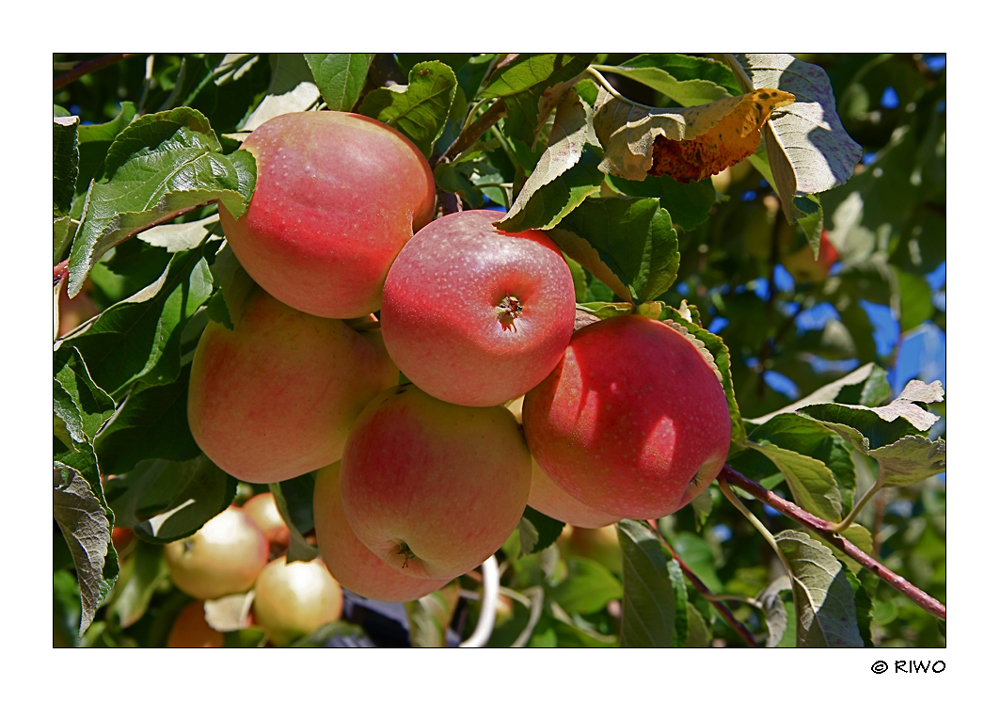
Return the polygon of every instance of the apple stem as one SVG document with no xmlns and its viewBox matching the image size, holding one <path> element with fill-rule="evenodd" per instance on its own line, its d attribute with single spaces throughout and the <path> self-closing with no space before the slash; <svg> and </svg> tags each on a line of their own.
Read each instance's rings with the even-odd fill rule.
<svg viewBox="0 0 1000 702">
<path fill-rule="evenodd" d="M 647 521 L 661 542 L 667 549 L 678 564 L 685 576 L 700 593 L 706 598 L 725 620 L 750 647 L 760 647 L 753 635 L 711 591 L 690 569 L 678 555 L 657 527 L 656 519 L 649 519 Z"/>
<path fill-rule="evenodd" d="M 945 621 L 945 606 L 936 599 L 887 568 L 874 558 L 834 531 L 835 525 L 804 510 L 795 504 L 784 499 L 733 469 L 727 463 L 718 476 L 719 483 L 728 482 L 742 489 L 756 499 L 788 517 L 812 529 L 822 538 L 842 551 L 933 616 Z"/>
</svg>

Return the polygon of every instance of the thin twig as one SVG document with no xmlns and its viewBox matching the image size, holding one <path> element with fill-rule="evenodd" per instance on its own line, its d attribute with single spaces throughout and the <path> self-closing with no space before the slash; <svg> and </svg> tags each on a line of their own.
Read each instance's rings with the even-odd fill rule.
<svg viewBox="0 0 1000 702">
<path fill-rule="evenodd" d="M 742 623 L 738 621 L 732 613 L 723 603 L 713 596 L 708 588 L 690 569 L 678 555 L 657 527 L 655 520 L 651 519 L 648 522 L 663 545 L 667 548 L 682 570 L 685 575 L 695 588 L 708 599 L 714 608 L 718 611 L 725 621 L 730 624 L 740 637 L 751 647 L 759 647 L 752 634 Z"/>
<path fill-rule="evenodd" d="M 784 499 L 726 465 L 718 476 L 719 482 L 725 481 L 740 488 L 762 502 L 788 517 L 814 530 L 820 537 L 843 551 L 850 557 L 929 613 L 944 621 L 946 609 L 943 604 L 902 577 L 890 570 L 849 541 L 832 530 L 835 525 L 804 510 L 793 503 Z"/>
<path fill-rule="evenodd" d="M 108 54 L 100 57 L 79 63 L 71 70 L 61 74 L 54 79 L 54 89 L 57 90 L 73 82 L 82 76 L 113 64 L 133 54 Z"/>
</svg>

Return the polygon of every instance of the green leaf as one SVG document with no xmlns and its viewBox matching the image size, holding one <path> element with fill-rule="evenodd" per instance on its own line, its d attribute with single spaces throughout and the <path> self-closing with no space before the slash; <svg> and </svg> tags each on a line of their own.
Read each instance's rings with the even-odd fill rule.
<svg viewBox="0 0 1000 702">
<path fill-rule="evenodd" d="M 312 73 L 314 81 L 329 110 L 351 112 L 363 89 L 373 54 L 304 54 L 305 59 Z"/>
<path fill-rule="evenodd" d="M 807 396 L 789 405 L 769 414 L 753 419 L 744 420 L 754 424 L 764 424 L 777 415 L 794 412 L 806 406 L 833 403 L 845 397 L 858 395 L 859 401 L 862 394 L 870 398 L 875 391 L 862 390 L 872 385 L 880 388 L 884 388 L 885 371 L 872 363 L 867 363 L 839 379 L 824 386 Z"/>
<path fill-rule="evenodd" d="M 677 232 L 673 229 L 669 213 L 661 209 L 657 200 L 624 198 L 587 199 L 562 220 L 560 228 L 575 234 L 586 241 L 597 252 L 602 263 L 627 286 L 630 300 L 636 305 L 654 299 L 670 288 L 676 278 L 680 258 L 677 245 Z M 568 252 L 583 265 L 587 266 L 587 262 Z"/>
<path fill-rule="evenodd" d="M 773 444 L 783 449 L 821 461 L 830 472 L 839 491 L 839 498 L 834 499 L 838 506 L 842 504 L 845 512 L 851 509 L 857 485 L 855 470 L 851 455 L 851 446 L 835 431 L 808 417 L 792 414 L 782 414 L 774 417 L 763 425 L 753 430 L 749 437 L 752 442 Z M 823 474 L 821 494 L 828 495 L 825 473 L 818 472 Z"/>
<path fill-rule="evenodd" d="M 115 475 L 129 472 L 141 461 L 154 458 L 175 461 L 187 461 L 197 458 L 201 452 L 190 431 L 187 416 L 187 398 L 190 366 L 185 366 L 177 381 L 162 386 L 138 387 L 131 392 L 120 411 L 98 440 L 95 447 L 105 473 Z"/>
<path fill-rule="evenodd" d="M 119 134 L 130 124 L 137 114 L 137 108 L 133 103 L 126 101 L 121 103 L 121 111 L 114 119 L 104 124 L 88 125 L 81 125 L 78 130 L 79 150 L 79 176 L 76 187 L 77 194 L 87 191 L 90 181 L 102 174 L 106 155 L 111 145 Z"/>
<path fill-rule="evenodd" d="M 895 269 L 898 294 L 898 313 L 900 332 L 903 334 L 915 328 L 933 316 L 934 308 L 930 286 L 925 277 L 915 274 Z"/>
<path fill-rule="evenodd" d="M 660 316 L 661 321 L 668 321 L 678 325 L 704 347 L 717 370 L 727 401 L 731 422 L 731 441 L 737 447 L 746 446 L 747 436 L 735 394 L 731 371 L 731 353 L 721 337 L 711 333 L 692 320 L 701 318 L 697 314 L 697 308 L 693 308 L 694 314 L 665 306 Z"/>
<path fill-rule="evenodd" d="M 504 181 L 503 176 L 486 155 L 474 150 L 458 161 L 447 163 L 439 163 L 434 170 L 435 181 L 438 188 L 450 193 L 459 193 L 472 209 L 481 209 L 485 203 L 484 196 L 499 204 L 504 205 L 509 202 L 509 184 L 501 188 Z"/>
<path fill-rule="evenodd" d="M 532 229 L 550 229 L 591 194 L 599 190 L 604 175 L 596 168 L 602 157 L 593 130 L 590 109 L 574 91 L 568 91 L 560 101 L 550 135 L 548 145 L 508 212 L 496 225 L 500 230 L 516 232 Z"/>
<path fill-rule="evenodd" d="M 138 536 L 151 543 L 166 543 L 190 536 L 232 503 L 236 493 L 237 481 L 217 467 L 206 456 L 202 455 L 190 461 L 176 462 L 159 459 L 141 461 L 129 473 L 110 479 L 107 484 L 107 494 L 111 507 L 117 516 L 118 525 L 133 529 Z"/>
<path fill-rule="evenodd" d="M 569 613 L 590 614 L 600 611 L 612 600 L 621 599 L 623 594 L 622 584 L 606 567 L 589 558 L 575 557 L 567 557 L 566 562 L 568 571 L 566 577 L 552 589 L 551 596 Z"/>
<path fill-rule="evenodd" d="M 166 214 L 217 199 L 236 217 L 241 216 L 253 192 L 256 176 L 256 166 L 252 155 L 243 149 L 226 157 L 207 119 L 195 110 L 184 107 L 136 119 L 117 136 L 107 153 L 104 178 L 90 187 L 78 234 L 74 241 L 69 261 L 69 294 L 72 298 L 79 292 L 88 273 L 102 255 L 136 231 L 162 218 Z"/>
<path fill-rule="evenodd" d="M 366 635 L 362 626 L 341 620 L 325 623 L 312 633 L 294 642 L 290 647 L 324 647 L 327 641 L 335 636 L 352 637 L 360 637 Z M 262 644 L 252 644 L 257 647 Z M 227 637 L 227 646 L 229 645 Z"/>
<path fill-rule="evenodd" d="M 792 570 L 791 577 L 797 617 L 796 640 L 798 646 L 819 647 L 864 647 L 864 642 L 859 631 L 854 589 L 849 578 L 854 578 L 842 563 L 838 561 L 829 548 L 802 532 L 787 530 L 776 535 L 775 539 Z"/>
<path fill-rule="evenodd" d="M 945 440 L 940 438 L 933 441 L 925 437 L 917 436 L 906 436 L 899 440 L 871 451 L 870 455 L 879 462 L 879 478 L 885 485 L 896 486 L 913 485 L 946 470 Z"/>
<path fill-rule="evenodd" d="M 92 443 L 98 432 L 107 420 L 114 414 L 115 404 L 111 397 L 95 384 L 89 373 L 86 365 L 78 350 L 69 347 L 58 349 L 54 355 L 54 388 L 53 392 L 55 412 L 65 424 L 73 440 L 77 443 Z"/>
<path fill-rule="evenodd" d="M 148 385 L 166 384 L 176 379 L 180 371 L 180 341 L 185 324 L 202 304 L 207 301 L 212 291 L 211 274 L 207 263 L 199 250 L 174 253 L 168 267 L 154 283 L 128 298 L 104 310 L 91 324 L 74 335 L 64 339 L 60 344 L 76 347 L 81 352 L 96 383 L 114 397 L 122 398 L 130 385 L 140 379 Z M 217 245 L 216 241 L 205 245 Z"/>
<path fill-rule="evenodd" d="M 524 556 L 541 552 L 554 543 L 565 527 L 565 523 L 545 515 L 529 506 L 526 506 L 517 530 L 520 536 L 520 555 Z"/>
<path fill-rule="evenodd" d="M 718 575 L 715 565 L 715 554 L 704 538 L 692 532 L 680 531 L 673 536 L 671 543 L 678 556 L 697 577 L 713 592 L 719 592 L 724 590 L 724 586 Z"/>
<path fill-rule="evenodd" d="M 627 60 L 620 66 L 637 68 L 656 67 L 668 73 L 683 85 L 687 84 L 696 87 L 696 81 L 709 82 L 724 88 L 729 95 L 737 96 L 744 92 L 739 86 L 733 72 L 723 63 L 713 59 L 677 54 L 646 54 Z M 724 94 L 719 97 L 728 96 Z"/>
<path fill-rule="evenodd" d="M 633 520 L 623 520 L 616 523 L 623 556 L 623 589 L 621 647 L 668 647 L 682 645 L 687 636 L 687 595 L 682 573 L 676 561 L 667 557 L 657 539 L 646 524 Z"/>
<path fill-rule="evenodd" d="M 254 626 L 224 633 L 223 647 L 255 648 L 263 647 L 267 639 L 267 634 L 265 630 L 259 627 Z M 323 643 L 301 643 L 297 642 L 294 646 L 321 646 Z M 335 624 L 350 627 L 357 626 L 338 621 L 330 624 Z M 310 640 L 310 636 L 305 638 L 299 641 Z M 321 631 L 326 631 L 321 628 Z"/>
<path fill-rule="evenodd" d="M 670 72 L 669 64 L 661 59 L 661 55 L 647 55 L 636 57 L 618 66 L 600 66 L 601 72 L 621 75 L 651 88 L 659 92 L 685 107 L 706 104 L 724 98 L 730 97 L 730 92 L 709 80 L 694 78 L 681 81 Z"/>
<path fill-rule="evenodd" d="M 149 544 L 137 539 L 133 552 L 124 562 L 114 595 L 114 601 L 110 606 L 110 612 L 117 616 L 123 629 L 127 628 L 139 621 L 147 611 L 153 596 L 169 578 L 169 573 L 162 555 L 163 551 L 161 547 Z"/>
<path fill-rule="evenodd" d="M 503 124 L 504 133 L 529 145 L 534 143 L 535 136 L 549 114 L 556 106 L 565 91 L 569 89 L 586 69 L 595 54 L 521 54 L 495 71 L 488 86 L 478 95 L 478 99 L 503 98 L 507 114 Z"/>
<path fill-rule="evenodd" d="M 74 197 L 79 170 L 78 126 L 80 118 L 74 116 L 70 117 L 53 117 L 53 178 L 54 182 L 53 199 L 53 209 L 56 216 L 68 214 Z"/>
<path fill-rule="evenodd" d="M 290 543 L 286 562 L 303 561 L 311 561 L 319 555 L 318 549 L 306 541 L 304 535 L 314 528 L 313 513 L 313 498 L 315 483 L 315 471 L 282 482 L 269 484 L 269 488 L 273 495 L 282 518 L 290 530 Z"/>
<path fill-rule="evenodd" d="M 457 81 L 453 69 L 438 60 L 418 64 L 409 72 L 408 85 L 404 87 L 378 88 L 367 95 L 359 108 L 360 113 L 383 122 L 405 134 L 421 151 L 426 157 L 430 156 L 434 145 L 443 132 L 457 89 Z"/>
<path fill-rule="evenodd" d="M 685 648 L 705 648 L 711 645 L 712 637 L 710 629 L 701 614 L 690 601 L 686 602 L 688 625 L 687 637 L 683 645 Z"/>
<path fill-rule="evenodd" d="M 54 466 L 54 499 L 53 514 L 72 555 L 79 583 L 82 607 L 79 630 L 79 636 L 83 635 L 93 621 L 97 609 L 113 587 L 118 574 L 118 560 L 111 543 L 111 525 L 101 500 L 95 495 L 86 479 L 72 467 L 56 462 Z"/>
<path fill-rule="evenodd" d="M 669 212 L 674 223 L 686 230 L 691 230 L 707 220 L 710 212 L 716 201 L 716 193 L 710 179 L 684 184 L 668 176 L 658 177 L 648 177 L 642 181 L 629 180 L 609 175 L 608 180 L 615 190 L 631 197 L 643 197 L 658 198 L 661 207 Z"/>
<path fill-rule="evenodd" d="M 779 469 L 785 477 L 796 503 L 806 510 L 829 521 L 838 522 L 842 516 L 842 499 L 837 484 L 831 471 L 820 460 L 769 444 L 750 443 L 750 446 L 768 457 Z"/>
<path fill-rule="evenodd" d="M 791 590 L 791 579 L 786 575 L 782 575 L 774 580 L 762 591 L 757 595 L 756 599 L 765 612 L 767 631 L 766 647 L 778 647 L 784 645 L 794 645 L 794 629 L 790 630 L 793 636 L 786 636 L 788 619 L 786 607 L 781 595 L 783 591 Z M 789 638 L 793 639 L 789 643 L 785 640 Z"/>
<path fill-rule="evenodd" d="M 833 91 L 828 77 L 823 69 L 787 54 L 734 54 L 725 57 L 745 92 L 761 88 L 779 89 L 793 94 L 797 101 L 784 107 L 766 123 L 761 130 L 778 195 L 789 222 L 801 218 L 803 210 L 792 203 L 797 198 L 826 191 L 847 182 L 861 158 L 862 148 L 845 131 L 837 114 Z"/>
</svg>

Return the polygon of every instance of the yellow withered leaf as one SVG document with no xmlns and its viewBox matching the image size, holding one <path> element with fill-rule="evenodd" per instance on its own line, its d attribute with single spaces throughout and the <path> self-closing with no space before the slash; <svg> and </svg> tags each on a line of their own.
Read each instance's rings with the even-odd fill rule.
<svg viewBox="0 0 1000 702">
<path fill-rule="evenodd" d="M 755 151 L 760 141 L 760 129 L 776 108 L 791 104 L 795 99 L 792 94 L 776 89 L 762 88 L 749 93 L 690 108 L 654 109 L 621 100 L 606 92 L 601 93 L 595 106 L 595 129 L 605 150 L 605 158 L 601 165 L 602 171 L 631 180 L 644 180 L 647 174 L 655 176 L 668 175 L 684 183 L 705 178 L 741 161 Z"/>
</svg>

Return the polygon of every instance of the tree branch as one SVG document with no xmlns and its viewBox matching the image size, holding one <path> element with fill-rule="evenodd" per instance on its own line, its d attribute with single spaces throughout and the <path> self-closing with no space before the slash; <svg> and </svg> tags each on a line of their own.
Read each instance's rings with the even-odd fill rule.
<svg viewBox="0 0 1000 702">
<path fill-rule="evenodd" d="M 759 647 L 752 634 L 742 623 L 738 621 L 732 613 L 720 600 L 716 599 L 705 584 L 690 569 L 678 555 L 660 532 L 654 519 L 646 520 L 663 545 L 667 548 L 682 570 L 684 574 L 696 589 L 705 596 L 712 605 L 720 614 L 726 622 L 730 624 L 740 637 L 751 647 Z"/>
<path fill-rule="evenodd" d="M 108 54 L 100 57 L 79 63 L 72 69 L 58 76 L 54 80 L 54 89 L 57 90 L 73 82 L 82 76 L 113 64 L 133 54 Z"/>
<path fill-rule="evenodd" d="M 945 606 L 934 598 L 884 566 L 852 543 L 832 530 L 835 525 L 808 512 L 768 490 L 758 483 L 737 472 L 727 464 L 723 468 L 718 477 L 719 482 L 727 482 L 740 488 L 760 501 L 786 516 L 814 530 L 820 537 L 843 551 L 850 557 L 929 613 L 943 621 L 945 620 Z"/>
</svg>

